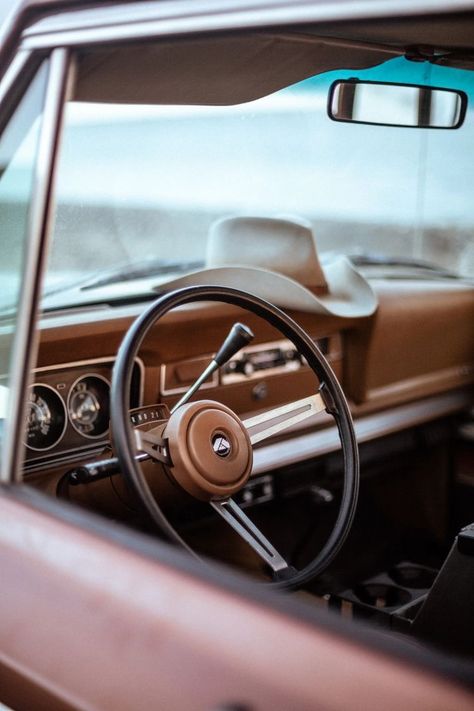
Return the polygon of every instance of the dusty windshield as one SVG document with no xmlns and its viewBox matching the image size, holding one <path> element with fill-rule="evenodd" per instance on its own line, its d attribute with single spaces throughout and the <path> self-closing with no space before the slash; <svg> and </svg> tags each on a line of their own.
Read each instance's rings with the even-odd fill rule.
<svg viewBox="0 0 474 711">
<path fill-rule="evenodd" d="M 55 230 L 45 289 L 56 291 L 89 278 L 93 280 L 111 270 L 143 263 L 157 276 L 191 270 L 205 264 L 209 229 L 217 219 L 232 215 L 293 215 L 311 222 L 319 254 L 374 255 L 426 261 L 456 274 L 473 275 L 474 267 L 472 186 L 474 177 L 474 72 L 396 58 L 370 69 L 333 71 L 313 76 L 252 101 L 227 106 L 102 104 L 91 102 L 71 102 L 68 106 L 57 184 L 57 206 Z M 335 79 L 356 76 L 372 80 L 415 82 L 461 89 L 468 94 L 468 108 L 464 125 L 457 130 L 426 130 L 334 123 L 327 115 L 328 88 Z"/>
</svg>

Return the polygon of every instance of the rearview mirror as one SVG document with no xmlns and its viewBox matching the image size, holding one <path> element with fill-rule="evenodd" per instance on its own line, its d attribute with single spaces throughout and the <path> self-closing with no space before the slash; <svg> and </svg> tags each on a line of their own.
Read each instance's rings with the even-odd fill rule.
<svg viewBox="0 0 474 711">
<path fill-rule="evenodd" d="M 456 129 L 460 127 L 464 120 L 467 104 L 467 95 L 462 91 L 418 85 L 397 84 L 350 79 L 336 81 L 330 87 L 328 99 L 328 114 L 331 119 L 338 121 L 401 127 Z"/>
</svg>

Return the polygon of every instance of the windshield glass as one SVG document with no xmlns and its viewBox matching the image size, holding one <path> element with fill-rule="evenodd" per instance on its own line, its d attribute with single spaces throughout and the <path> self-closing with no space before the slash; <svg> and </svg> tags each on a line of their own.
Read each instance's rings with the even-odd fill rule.
<svg viewBox="0 0 474 711">
<path fill-rule="evenodd" d="M 474 72 L 396 58 L 368 70 L 335 70 L 304 80 L 253 101 L 228 106 L 142 105 L 72 102 L 68 105 L 57 185 L 57 210 L 54 237 L 45 290 L 57 289 L 145 260 L 154 274 L 185 271 L 205 263 L 209 229 L 217 219 L 231 215 L 294 215 L 311 222 L 319 253 L 369 254 L 429 262 L 458 274 L 472 275 L 474 271 L 472 183 L 474 176 Z M 414 129 L 332 122 L 327 114 L 327 93 L 333 80 L 354 77 L 380 81 L 406 82 L 461 89 L 469 95 L 465 124 L 456 130 Z M 396 115 L 396 102 L 390 110 Z"/>
</svg>

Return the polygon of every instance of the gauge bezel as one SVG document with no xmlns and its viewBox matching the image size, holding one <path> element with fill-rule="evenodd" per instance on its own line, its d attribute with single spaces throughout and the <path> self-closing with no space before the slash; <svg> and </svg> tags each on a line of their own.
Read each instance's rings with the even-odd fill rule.
<svg viewBox="0 0 474 711">
<path fill-rule="evenodd" d="M 110 409 L 110 394 L 111 384 L 109 380 L 103 376 L 97 373 L 92 372 L 90 373 L 86 373 L 78 377 L 72 384 L 69 389 L 66 406 L 67 406 L 67 419 L 76 433 L 85 438 L 91 440 L 98 440 L 107 436 L 110 431 L 110 416 L 109 419 L 109 425 L 105 431 L 95 435 L 91 435 L 84 432 L 76 426 L 70 415 L 70 400 L 74 389 L 79 382 L 88 378 L 95 378 L 104 382 L 108 386 L 109 392 L 109 411 Z"/>
<path fill-rule="evenodd" d="M 29 391 L 33 393 L 35 388 L 40 387 L 45 388 L 51 391 L 56 395 L 62 406 L 64 411 L 64 424 L 61 433 L 54 443 L 46 447 L 42 447 L 38 448 L 28 444 L 26 440 L 24 442 L 24 446 L 28 449 L 35 452 L 45 452 L 50 450 L 57 446 L 62 440 L 66 432 L 69 419 L 65 401 L 56 389 L 49 385 L 41 382 L 36 382 L 29 386 Z M 27 403 L 31 402 L 29 401 L 30 396 L 29 394 Z"/>
<path fill-rule="evenodd" d="M 72 426 L 70 428 L 68 419 L 68 425 L 64 436 L 60 444 L 51 451 L 34 451 L 26 448 L 25 466 L 24 470 L 25 476 L 32 475 L 35 471 L 44 470 L 44 466 L 57 466 L 80 460 L 87 457 L 98 455 L 110 444 L 110 433 L 102 438 L 89 439 L 78 433 Z M 68 379 L 66 387 L 60 391 L 65 402 L 72 383 L 81 377 L 81 373 L 103 374 L 110 383 L 111 372 L 115 362 L 115 354 L 101 357 L 79 359 L 74 361 L 58 363 L 53 365 L 41 366 L 33 370 L 32 381 L 43 381 L 59 391 L 56 378 Z M 142 406 L 144 399 L 145 376 L 145 366 L 141 357 L 137 356 L 135 360 L 137 371 L 136 389 L 134 395 L 137 408 Z M 68 378 L 70 373 L 74 373 L 72 378 Z"/>
</svg>

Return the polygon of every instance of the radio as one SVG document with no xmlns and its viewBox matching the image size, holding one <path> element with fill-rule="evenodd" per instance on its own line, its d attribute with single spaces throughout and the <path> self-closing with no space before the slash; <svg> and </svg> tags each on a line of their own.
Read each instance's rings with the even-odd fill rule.
<svg viewBox="0 0 474 711">
<path fill-rule="evenodd" d="M 221 381 L 223 385 L 235 383 L 255 378 L 261 378 L 263 374 L 270 375 L 295 371 L 307 365 L 305 360 L 299 353 L 291 341 L 287 340 L 280 340 L 275 342 L 252 346 L 243 349 L 221 369 Z M 328 338 L 317 339 L 318 346 L 326 355 L 328 348 Z"/>
</svg>

